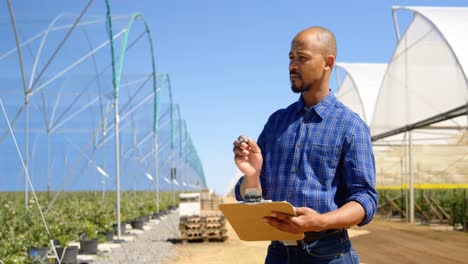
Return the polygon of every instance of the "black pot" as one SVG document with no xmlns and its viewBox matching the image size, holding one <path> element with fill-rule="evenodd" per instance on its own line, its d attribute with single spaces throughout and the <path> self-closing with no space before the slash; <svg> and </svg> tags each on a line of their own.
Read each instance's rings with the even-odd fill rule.
<svg viewBox="0 0 468 264">
<path fill-rule="evenodd" d="M 48 247 L 30 247 L 27 249 L 27 253 L 29 257 L 33 262 L 34 263 L 48 263 L 47 258 L 48 251 Z"/>
<path fill-rule="evenodd" d="M 97 254 L 98 244 L 98 238 L 94 238 L 96 239 L 80 239 L 80 253 L 87 254 Z"/>
<path fill-rule="evenodd" d="M 126 232 L 126 223 L 121 223 L 120 227 L 121 235 L 125 234 Z M 118 233 L 117 224 L 115 224 L 113 225 L 114 229 L 114 235 L 118 235 Z"/>
<path fill-rule="evenodd" d="M 153 213 L 153 217 L 156 219 L 160 219 L 162 216 L 170 214 L 169 213 L 169 211 L 167 210 L 161 210 L 161 211 L 157 213 Z"/>
<path fill-rule="evenodd" d="M 154 212 L 152 215 L 153 220 L 154 219 L 158 219 L 159 217 L 159 213 Z"/>
<path fill-rule="evenodd" d="M 141 216 L 139 219 L 143 220 L 145 222 L 149 222 L 150 220 L 150 215 L 144 215 L 146 216 Z"/>
<path fill-rule="evenodd" d="M 143 230 L 144 221 L 142 219 L 139 219 L 131 221 L 131 224 L 134 229 L 138 229 Z"/>
<path fill-rule="evenodd" d="M 104 231 L 105 238 L 106 236 L 106 241 L 113 241 L 114 231 L 107 231 L 105 233 Z"/>
<path fill-rule="evenodd" d="M 77 257 L 79 249 L 78 246 L 71 246 L 69 247 L 56 247 L 57 252 L 58 256 L 61 260 L 61 263 L 64 264 L 78 264 Z"/>
</svg>

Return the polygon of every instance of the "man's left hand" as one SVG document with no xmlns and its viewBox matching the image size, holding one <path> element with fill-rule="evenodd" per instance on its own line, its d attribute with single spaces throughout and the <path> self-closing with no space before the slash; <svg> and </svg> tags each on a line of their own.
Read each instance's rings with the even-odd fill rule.
<svg viewBox="0 0 468 264">
<path fill-rule="evenodd" d="M 296 207 L 294 208 L 296 216 L 294 216 L 278 212 L 274 212 L 269 216 L 264 218 L 265 222 L 269 224 L 282 231 L 296 234 L 311 231 L 321 231 L 326 229 L 326 222 L 325 217 L 314 210 L 310 208 L 306 207 Z"/>
</svg>

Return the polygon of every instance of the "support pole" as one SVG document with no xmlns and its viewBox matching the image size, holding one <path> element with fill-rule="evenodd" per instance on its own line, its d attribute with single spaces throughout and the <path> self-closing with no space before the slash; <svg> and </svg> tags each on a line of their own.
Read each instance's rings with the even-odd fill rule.
<svg viewBox="0 0 468 264">
<path fill-rule="evenodd" d="M 410 191 L 409 216 L 409 220 L 410 224 L 414 224 L 414 177 L 412 165 L 412 131 L 409 131 L 409 146 L 408 144 L 409 150 L 408 148 L 409 154 L 409 160 L 408 164 L 409 168 L 409 173 Z"/>
<path fill-rule="evenodd" d="M 403 206 L 404 197 L 403 193 L 404 189 L 404 171 L 403 173 L 404 168 L 403 161 L 403 157 L 400 157 L 400 172 L 401 180 L 400 199 L 400 206 Z M 403 212 L 403 211 L 400 211 L 400 215 L 402 221 L 404 217 Z"/>
<path fill-rule="evenodd" d="M 118 98 L 116 95 L 114 99 L 115 119 L 115 148 L 116 170 L 116 180 L 117 210 L 117 221 L 118 239 L 120 242 L 121 238 L 121 233 L 120 204 L 120 164 L 119 135 L 119 123 L 118 102 Z"/>
<path fill-rule="evenodd" d="M 396 14 L 396 8 L 398 7 L 393 7 L 392 10 L 392 15 L 394 24 L 395 32 L 397 40 L 397 44 L 399 42 L 400 38 L 400 34 L 399 30 L 397 17 Z"/>
<path fill-rule="evenodd" d="M 47 132 L 47 152 L 48 168 L 48 172 L 47 189 L 47 195 L 48 203 L 50 200 L 50 196 L 51 178 L 51 170 L 50 147 L 50 134 L 51 133 Z"/>
<path fill-rule="evenodd" d="M 159 213 L 160 211 L 159 191 L 159 172 L 158 155 L 159 150 L 158 143 L 158 138 L 157 131 L 154 131 L 154 154 L 155 160 L 154 167 L 155 173 L 154 171 L 155 177 L 155 184 L 156 200 L 155 198 L 156 204 L 156 212 Z"/>
<path fill-rule="evenodd" d="M 28 194 L 29 192 L 27 176 L 29 173 L 29 164 L 28 166 L 29 158 L 29 97 L 26 93 L 25 98 L 25 161 L 24 159 L 25 167 L 25 211 L 28 211 L 28 201 L 29 199 Z"/>
<path fill-rule="evenodd" d="M 11 21 L 14 33 L 18 55 L 23 86 L 25 99 L 25 109 L 26 113 L 25 114 L 26 118 L 25 125 L 26 125 L 25 130 L 25 161 L 24 159 L 25 167 L 25 210 L 28 211 L 28 194 L 29 190 L 28 183 L 28 176 L 29 172 L 28 167 L 29 149 L 29 126 L 28 128 L 29 122 L 29 106 L 28 108 L 29 100 L 29 92 L 27 88 L 24 69 L 23 59 L 21 49 L 21 45 L 18 36 L 18 32 L 16 26 L 16 22 L 12 6 L 11 5 L 11 1 L 7 0 L 8 7 Z"/>
<path fill-rule="evenodd" d="M 172 163 L 171 167 L 171 171 L 172 185 L 173 204 L 174 207 L 176 204 L 175 186 L 176 176 L 176 171 L 174 165 L 173 159 L 172 158 L 171 165 Z"/>
<path fill-rule="evenodd" d="M 468 231 L 467 229 L 466 214 L 467 202 L 466 193 L 466 189 L 463 189 L 463 231 L 466 232 Z"/>
</svg>

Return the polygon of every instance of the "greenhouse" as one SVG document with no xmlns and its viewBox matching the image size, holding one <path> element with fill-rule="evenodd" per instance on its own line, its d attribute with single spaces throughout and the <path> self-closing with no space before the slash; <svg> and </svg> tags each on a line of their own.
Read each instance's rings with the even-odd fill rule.
<svg viewBox="0 0 468 264">
<path fill-rule="evenodd" d="M 364 120 L 370 126 L 377 167 L 377 186 L 384 190 L 396 190 L 394 199 L 405 200 L 408 204 L 399 205 L 407 210 L 401 213 L 407 215 L 410 222 L 414 221 L 416 208 L 418 215 L 423 213 L 423 200 L 431 195 L 431 190 L 446 190 L 446 194 L 453 191 L 454 199 L 458 199 L 457 206 L 464 209 L 457 221 L 466 223 L 466 207 L 463 203 L 468 185 L 468 139 L 467 126 L 468 94 L 468 54 L 466 48 L 468 41 L 466 34 L 460 34 L 468 25 L 468 8 L 410 7 L 393 7 L 398 43 L 389 64 L 347 63 L 337 63 L 337 66 L 345 71 L 343 81 L 339 82 L 338 97 Z M 406 29 L 398 27 L 398 12 L 403 10 L 413 12 L 413 18 Z M 432 191 L 433 196 L 442 195 Z M 382 200 L 382 204 L 388 204 L 388 201 Z"/>
<path fill-rule="evenodd" d="M 2 155 L 0 162 L 0 214 L 3 222 L 9 222 L 10 226 L 2 225 L 2 246 L 0 250 L 0 260 L 24 262 L 25 246 L 50 246 L 54 239 L 63 245 L 85 233 L 89 238 L 102 237 L 115 226 L 144 215 L 157 214 L 176 205 L 176 192 L 207 188 L 202 165 L 179 106 L 172 96 L 170 75 L 156 68 L 152 33 L 143 15 L 138 13 L 127 16 L 112 16 L 109 4 L 105 15 L 89 15 L 91 0 L 79 15 L 62 14 L 49 21 L 16 21 L 13 8 L 8 1 L 11 28 L 1 31 L 0 64 L 2 68 L 0 92 L 0 151 Z M 116 228 L 116 238 L 121 239 L 121 228 Z"/>
</svg>

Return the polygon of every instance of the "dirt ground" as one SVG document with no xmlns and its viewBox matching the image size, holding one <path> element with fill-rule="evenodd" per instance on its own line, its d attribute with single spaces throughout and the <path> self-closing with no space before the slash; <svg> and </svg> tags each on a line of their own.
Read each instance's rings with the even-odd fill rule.
<svg viewBox="0 0 468 264">
<path fill-rule="evenodd" d="M 220 263 L 227 264 L 232 264 L 237 263 L 241 264 L 256 263 L 264 263 L 264 259 L 269 242 L 249 242 L 241 241 L 236 234 L 229 223 L 225 223 L 228 230 L 228 239 L 224 242 L 187 243 L 185 244 L 176 244 L 176 248 L 178 252 L 179 259 L 169 263 L 180 264 L 216 264 Z"/>
<path fill-rule="evenodd" d="M 436 230 L 426 225 L 411 225 L 398 222 L 393 222 L 376 217 L 372 223 L 360 229 L 370 231 L 366 236 L 359 236 L 352 239 L 353 245 L 360 255 L 362 263 L 381 263 L 379 264 L 394 263 L 468 263 L 468 233 L 456 231 L 444 231 Z M 445 229 L 450 230 L 450 228 Z"/>
<path fill-rule="evenodd" d="M 438 231 L 428 226 L 411 225 L 375 217 L 372 223 L 361 228 L 351 228 L 349 232 L 353 245 L 360 255 L 362 263 L 370 263 L 389 264 L 398 263 L 402 264 L 411 263 L 468 263 L 468 233 L 449 231 Z M 239 239 L 230 225 L 227 224 L 229 239 L 225 242 L 213 242 L 180 244 L 176 245 L 179 257 L 168 263 L 179 264 L 207 264 L 222 263 L 226 264 L 243 263 L 264 263 L 268 242 L 246 242 Z"/>
</svg>

